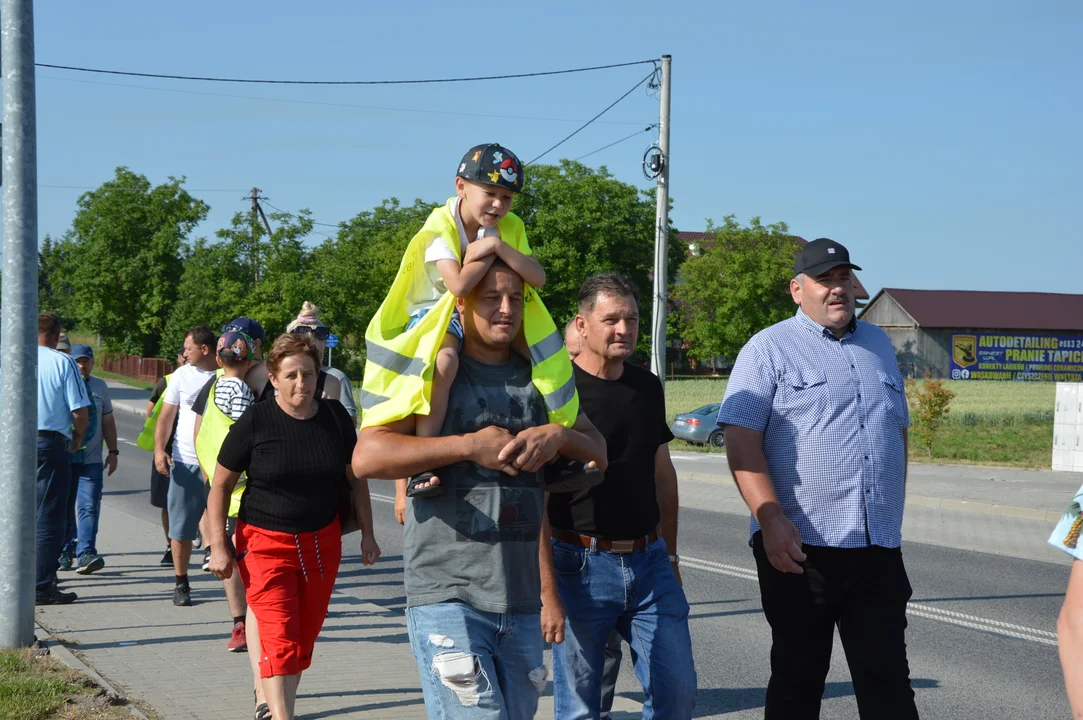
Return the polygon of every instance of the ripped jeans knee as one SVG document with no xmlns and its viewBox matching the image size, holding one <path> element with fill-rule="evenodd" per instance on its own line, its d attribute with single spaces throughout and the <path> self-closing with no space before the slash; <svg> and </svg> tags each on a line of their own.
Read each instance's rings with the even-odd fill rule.
<svg viewBox="0 0 1083 720">
<path fill-rule="evenodd" d="M 454 693 L 463 706 L 470 707 L 479 704 L 481 695 L 492 692 L 491 683 L 476 654 L 460 651 L 446 651 L 434 656 L 431 667 L 434 675 L 443 685 Z"/>
</svg>

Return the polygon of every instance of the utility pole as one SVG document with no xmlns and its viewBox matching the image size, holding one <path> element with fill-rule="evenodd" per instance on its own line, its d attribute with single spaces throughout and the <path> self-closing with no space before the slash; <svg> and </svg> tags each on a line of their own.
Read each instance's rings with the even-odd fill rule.
<svg viewBox="0 0 1083 720">
<path fill-rule="evenodd" d="M 2 129 L 2 176 L 3 244 L 2 293 L 3 321 L 0 336 L 0 426 L 0 498 L 0 547 L 5 549 L 0 555 L 0 648 L 14 648 L 32 645 L 34 639 L 36 484 L 29 479 L 37 475 L 36 435 L 37 431 L 37 382 L 29 382 L 37 377 L 37 276 L 38 272 L 35 69 L 33 0 L 0 0 L 0 66 L 3 72 Z"/>
<path fill-rule="evenodd" d="M 655 257 L 653 281 L 653 292 L 651 370 L 664 385 L 665 378 L 667 294 L 668 222 L 669 183 L 670 171 L 670 99 L 671 55 L 663 55 L 661 61 L 660 113 L 658 146 L 662 164 L 661 171 L 657 178 L 657 192 Z"/>
</svg>

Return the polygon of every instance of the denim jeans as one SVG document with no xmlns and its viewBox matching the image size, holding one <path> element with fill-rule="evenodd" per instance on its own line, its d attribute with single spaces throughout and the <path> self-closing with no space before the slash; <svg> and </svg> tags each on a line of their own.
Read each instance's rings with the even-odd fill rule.
<svg viewBox="0 0 1083 720">
<path fill-rule="evenodd" d="M 673 575 L 664 541 L 659 539 L 642 551 L 624 554 L 589 549 L 553 540 L 559 594 L 567 614 L 564 643 L 553 646 L 555 716 L 562 720 L 599 719 L 606 644 L 615 628 L 629 644 L 634 671 L 646 694 L 642 718 L 690 719 L 695 705 L 697 683 L 688 624 L 689 607 L 683 591 Z"/>
<path fill-rule="evenodd" d="M 539 613 L 501 614 L 480 611 L 462 602 L 446 602 L 407 608 L 408 630 L 413 653 L 418 663 L 427 714 L 429 719 L 452 720 L 463 718 L 499 720 L 529 720 L 535 716 L 540 694 L 546 683 L 547 673 L 543 663 L 543 645 Z"/>
<path fill-rule="evenodd" d="M 97 556 L 96 537 L 98 529 L 103 488 L 103 463 L 92 463 L 84 465 L 72 465 L 72 477 L 74 501 L 73 511 L 69 518 L 68 531 L 64 551 L 71 553 L 75 559 L 86 553 Z"/>
<path fill-rule="evenodd" d="M 61 435 L 49 438 L 37 437 L 37 444 L 36 570 L 35 586 L 37 595 L 46 594 L 55 590 L 57 575 L 57 561 L 65 539 L 69 490 L 71 482 L 71 468 L 70 457 L 67 451 L 68 440 Z"/>
</svg>

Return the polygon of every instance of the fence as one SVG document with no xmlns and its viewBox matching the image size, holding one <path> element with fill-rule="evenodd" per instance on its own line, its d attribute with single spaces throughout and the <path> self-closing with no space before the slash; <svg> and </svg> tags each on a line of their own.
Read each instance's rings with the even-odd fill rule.
<svg viewBox="0 0 1083 720">
<path fill-rule="evenodd" d="M 102 362 L 102 369 L 108 372 L 126 376 L 153 383 L 165 375 L 173 372 L 175 368 L 174 364 L 166 360 L 155 358 L 142 358 L 131 355 L 125 355 L 116 357 L 105 358 Z"/>
</svg>

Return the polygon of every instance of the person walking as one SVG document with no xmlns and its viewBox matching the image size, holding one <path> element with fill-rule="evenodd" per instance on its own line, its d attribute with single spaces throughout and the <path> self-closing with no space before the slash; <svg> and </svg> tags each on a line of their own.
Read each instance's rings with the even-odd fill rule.
<svg viewBox="0 0 1083 720">
<path fill-rule="evenodd" d="M 766 719 L 804 720 L 818 717 L 837 626 L 849 666 L 860 717 L 864 720 L 917 719 L 905 646 L 906 606 L 912 592 L 901 553 L 909 416 L 903 382 L 892 343 L 882 328 L 855 318 L 853 264 L 845 246 L 822 237 L 806 245 L 797 258 L 789 290 L 799 308 L 794 316 L 755 334 L 738 354 L 717 418 L 725 427 L 729 467 L 752 514 L 750 543 L 757 566 L 763 610 L 772 632 L 771 671 L 765 706 Z"/>
<path fill-rule="evenodd" d="M 193 545 L 198 533 L 198 526 L 206 505 L 206 495 L 194 444 L 195 414 L 191 407 L 192 400 L 208 379 L 213 378 L 217 363 L 215 356 L 216 339 L 211 329 L 201 325 L 188 330 L 184 343 L 187 364 L 176 371 L 167 387 L 154 435 L 155 447 L 155 465 L 159 473 L 169 476 L 170 480 L 167 496 L 169 531 L 175 576 L 173 603 L 177 606 L 191 606 L 191 596 L 188 571 Z M 166 451 L 175 417 L 177 421 L 171 457 Z"/>
<path fill-rule="evenodd" d="M 633 669 L 645 692 L 643 718 L 690 719 L 695 706 L 697 681 L 688 623 L 689 606 L 682 587 L 677 552 L 678 482 L 667 445 L 673 438 L 666 422 L 664 391 L 657 377 L 628 362 L 638 340 L 638 289 L 626 278 L 613 272 L 590 276 L 580 287 L 575 328 L 579 341 L 573 368 L 583 410 L 605 438 L 609 465 L 602 483 L 593 488 L 548 496 L 557 591 L 567 614 L 564 644 L 553 647 L 555 716 L 563 719 L 599 718 L 607 652 L 619 647 L 614 631 L 632 647 Z M 620 668 L 616 661 L 610 667 L 610 680 Z"/>
<path fill-rule="evenodd" d="M 68 516 L 67 510 L 71 481 L 71 454 L 81 447 L 89 419 L 88 407 L 90 403 L 85 384 L 75 363 L 70 357 L 55 350 L 60 334 L 60 321 L 54 313 L 40 313 L 38 319 L 37 434 L 37 485 L 35 605 L 69 604 L 77 599 L 76 593 L 59 591 L 57 587 L 57 561 L 64 543 Z"/>
<path fill-rule="evenodd" d="M 88 408 L 95 417 L 90 421 L 84 446 L 77 454 L 82 456 L 73 465 L 74 514 L 70 521 L 68 546 L 63 550 L 61 569 L 65 569 L 62 561 L 67 560 L 70 567 L 80 574 L 90 574 L 104 568 L 105 560 L 98 553 L 96 544 L 105 471 L 110 477 L 117 469 L 119 455 L 117 430 L 107 383 L 92 374 L 95 364 L 93 349 L 87 344 L 74 344 L 70 353 L 78 366 L 85 383 L 91 403 Z M 103 458 L 103 442 L 108 449 Z"/>
<path fill-rule="evenodd" d="M 311 335 L 316 341 L 318 349 L 323 359 L 327 341 L 330 336 L 330 328 L 319 320 L 319 308 L 310 302 L 305 301 L 298 316 L 287 325 L 286 332 Z M 326 396 L 339 400 L 356 425 L 358 413 L 351 382 L 344 372 L 336 368 L 324 366 L 321 361 L 321 369 L 329 378 L 333 378 L 337 385 L 333 383 L 325 388 Z"/>
<path fill-rule="evenodd" d="M 354 478 L 349 468 L 358 435 L 340 402 L 314 398 L 321 357 L 313 338 L 286 333 L 274 342 L 266 360 L 270 380 L 277 391 L 274 401 L 252 404 L 231 427 L 219 452 L 209 495 L 208 528 L 212 550 L 210 570 L 223 581 L 239 571 L 250 607 L 257 620 L 261 653 L 259 668 L 269 712 L 275 720 L 293 720 L 299 676 L 311 666 L 313 647 L 324 621 L 341 559 L 340 494 L 346 481 L 352 484 L 352 497 L 361 528 L 361 552 L 363 564 L 373 565 L 381 553 L 374 536 L 367 480 Z M 243 472 L 247 475 L 246 490 L 239 505 L 235 546 L 226 530 L 231 493 Z"/>
</svg>

